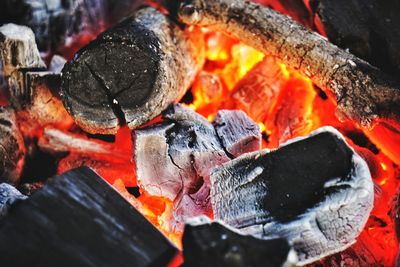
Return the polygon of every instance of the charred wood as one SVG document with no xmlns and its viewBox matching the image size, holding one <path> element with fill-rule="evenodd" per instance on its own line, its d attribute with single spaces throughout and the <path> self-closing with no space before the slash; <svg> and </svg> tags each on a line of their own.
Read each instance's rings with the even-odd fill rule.
<svg viewBox="0 0 400 267">
<path fill-rule="evenodd" d="M 187 29 L 183 30 L 171 20 L 160 12 L 152 8 L 146 8 L 140 10 L 112 28 L 99 35 L 97 39 L 79 51 L 75 58 L 64 67 L 62 93 L 64 105 L 80 127 L 90 133 L 115 134 L 121 124 L 126 124 L 133 129 L 149 121 L 157 116 L 171 104 L 179 100 L 189 87 L 201 65 L 204 57 L 202 40 L 200 31 Z"/>
<path fill-rule="evenodd" d="M 313 132 L 309 137 L 294 139 L 272 152 L 268 150 L 246 154 L 217 168 L 211 176 L 211 199 L 215 218 L 221 220 L 230 225 L 239 228 L 246 233 L 253 234 L 263 238 L 278 237 L 287 238 L 299 257 L 299 264 L 307 264 L 344 249 L 353 244 L 366 223 L 373 204 L 374 193 L 373 184 L 367 164 L 346 144 L 342 135 L 332 128 L 328 127 Z"/>
<path fill-rule="evenodd" d="M 13 204 L 19 200 L 23 200 L 27 198 L 27 197 L 22 194 L 16 188 L 9 184 L 5 183 L 1 183 L 0 186 L 0 219 L 6 216 L 8 210 Z"/>
<path fill-rule="evenodd" d="M 8 108 L 0 107 L 0 182 L 7 182 L 15 184 L 19 181 L 24 164 L 25 158 L 25 147 L 23 138 L 19 129 L 16 121 L 16 117 L 14 111 Z"/>
<path fill-rule="evenodd" d="M 226 226 L 219 222 L 213 222 L 203 217 L 192 218 L 186 225 L 183 236 L 183 248 L 184 262 L 183 266 L 191 266 L 195 267 L 206 266 L 231 267 L 231 266 L 240 267 L 274 267 L 283 266 L 287 267 L 292 266 L 296 263 L 296 257 L 289 244 L 285 239 L 262 240 L 249 235 L 242 235 L 238 231 Z"/>
<path fill-rule="evenodd" d="M 0 27 L 0 59 L 5 78 L 10 77 L 16 70 L 38 68 L 44 69 L 45 65 L 40 56 L 35 40 L 34 34 L 30 28 L 13 24 L 7 24 Z"/>
<path fill-rule="evenodd" d="M 223 146 L 230 155 L 237 157 L 244 153 L 256 151 L 261 149 L 261 134 L 260 127 L 252 120 L 247 116 L 245 112 L 237 110 L 220 110 L 217 114 L 213 122 L 216 132 Z"/>
<path fill-rule="evenodd" d="M 249 1 L 229 0 L 220 0 L 214 1 L 202 0 L 196 1 L 182 1 L 179 10 L 171 10 L 171 14 L 177 13 L 182 22 L 191 25 L 205 26 L 215 30 L 223 31 L 268 55 L 274 56 L 278 58 L 289 67 L 298 70 L 304 75 L 308 77 L 319 87 L 325 89 L 336 98 L 338 105 L 337 110 L 340 117 L 354 120 L 364 126 L 371 126 L 378 118 L 387 117 L 400 119 L 400 110 L 398 104 L 400 100 L 400 83 L 366 62 L 328 42 L 325 38 L 308 30 L 291 19 L 272 10 Z"/>
<path fill-rule="evenodd" d="M 41 190 L 37 192 L 28 199 L 12 206 L 12 211 L 0 221 L 0 230 L 2 261 L 5 266 L 24 266 L 28 265 L 67 266 L 165 266 L 176 251 L 175 247 L 130 204 L 124 198 L 99 176 L 88 168 L 79 168 L 53 179 Z"/>
</svg>

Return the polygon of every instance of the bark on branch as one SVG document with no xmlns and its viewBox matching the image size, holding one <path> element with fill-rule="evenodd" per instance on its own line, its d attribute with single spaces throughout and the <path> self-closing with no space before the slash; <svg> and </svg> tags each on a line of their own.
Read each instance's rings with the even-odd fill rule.
<svg viewBox="0 0 400 267">
<path fill-rule="evenodd" d="M 318 86 L 333 94 L 338 102 L 338 114 L 345 118 L 354 120 L 365 126 L 371 126 L 373 121 L 378 118 L 391 118 L 398 119 L 400 115 L 400 83 L 366 62 L 332 44 L 323 37 L 303 27 L 288 17 L 270 9 L 246 0 L 185 0 L 178 4 L 173 1 L 169 3 L 170 14 L 176 14 L 184 24 L 205 26 L 215 30 L 223 31 L 266 54 L 274 56 L 280 59 L 288 66 L 297 70 L 308 77 Z"/>
</svg>

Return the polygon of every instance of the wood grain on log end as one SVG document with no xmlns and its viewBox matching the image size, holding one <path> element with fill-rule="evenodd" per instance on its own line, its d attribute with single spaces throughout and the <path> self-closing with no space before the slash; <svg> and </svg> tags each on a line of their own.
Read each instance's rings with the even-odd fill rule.
<svg viewBox="0 0 400 267">
<path fill-rule="evenodd" d="M 199 31 L 182 30 L 173 22 L 157 10 L 150 8 L 145 8 L 103 33 L 95 40 L 78 52 L 73 61 L 69 62 L 63 70 L 62 98 L 67 109 L 81 128 L 90 133 L 115 134 L 121 124 L 127 123 L 129 127 L 133 129 L 149 121 L 160 114 L 167 106 L 181 98 L 190 85 L 203 62 L 204 55 L 201 35 Z"/>
<path fill-rule="evenodd" d="M 19 181 L 24 164 L 25 158 L 25 147 L 23 138 L 19 129 L 16 121 L 16 117 L 14 111 L 8 108 L 0 107 L 0 182 L 7 182 L 15 184 Z"/>
</svg>

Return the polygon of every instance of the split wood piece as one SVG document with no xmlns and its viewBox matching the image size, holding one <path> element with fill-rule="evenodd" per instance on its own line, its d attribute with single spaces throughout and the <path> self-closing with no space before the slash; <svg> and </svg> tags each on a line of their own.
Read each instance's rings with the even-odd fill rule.
<svg viewBox="0 0 400 267">
<path fill-rule="evenodd" d="M 279 95 L 287 80 L 282 68 L 273 57 L 268 56 L 254 66 L 235 86 L 222 103 L 222 108 L 231 109 L 240 109 L 246 112 L 253 120 L 263 122 L 267 119 L 272 110 Z"/>
<path fill-rule="evenodd" d="M 345 142 L 344 138 L 338 131 L 331 127 L 325 127 L 311 133 L 308 137 L 294 139 L 273 152 L 268 150 L 246 154 L 221 166 L 214 171 L 211 177 L 211 199 L 215 218 L 235 227 L 240 228 L 243 232 L 253 234 L 263 238 L 278 237 L 286 238 L 295 250 L 298 256 L 300 265 L 308 264 L 329 255 L 343 250 L 353 244 L 365 225 L 373 205 L 374 193 L 373 184 L 367 164 Z"/>
<path fill-rule="evenodd" d="M 61 1 L 57 0 L 21 0 L 17 1 L 9 0 L 4 0 L 0 2 L 0 24 L 9 23 L 14 23 L 27 26 L 31 28 L 35 34 L 40 51 L 53 52 L 59 51 L 72 42 L 82 36 L 87 37 L 105 28 L 106 18 L 105 10 L 107 2 L 112 0 L 65 0 Z M 119 16 L 117 19 L 123 18 Z"/>
<path fill-rule="evenodd" d="M 76 122 L 82 129 L 90 133 L 115 134 L 121 124 L 127 123 L 130 129 L 134 129 L 156 117 L 171 104 L 179 100 L 189 87 L 203 63 L 204 59 L 204 47 L 200 30 L 191 28 L 183 30 L 171 20 L 160 12 L 152 8 L 145 8 L 103 33 L 95 40 L 78 52 L 74 59 L 63 68 L 62 98 L 65 106 Z"/>
<path fill-rule="evenodd" d="M 17 116 L 21 129 L 25 135 L 29 136 L 34 134 L 44 127 L 50 125 L 65 130 L 71 127 L 74 121 L 65 109 L 60 99 L 59 93 L 61 84 L 61 77 L 60 73 L 33 71 L 29 71 L 27 72 L 17 72 L 13 73 L 23 76 L 16 80 L 12 79 L 14 75 L 9 79 L 11 96 L 10 99 L 11 103 L 17 110 Z"/>
<path fill-rule="evenodd" d="M 9 184 L 5 183 L 1 183 L 0 186 L 0 219 L 6 216 L 8 210 L 11 206 L 12 205 L 19 200 L 23 200 L 27 198 L 27 197 L 20 193 L 16 188 Z"/>
<path fill-rule="evenodd" d="M 217 134 L 223 146 L 228 153 L 234 157 L 238 157 L 242 154 L 249 152 L 257 151 L 261 149 L 261 134 L 260 127 L 252 120 L 247 116 L 245 112 L 238 110 L 220 110 L 217 114 L 213 122 Z"/>
<path fill-rule="evenodd" d="M 50 72 L 57 73 L 61 73 L 62 70 L 64 66 L 67 62 L 67 60 L 63 57 L 59 55 L 54 55 L 51 60 L 49 65 L 48 70 Z"/>
<path fill-rule="evenodd" d="M 134 151 L 134 158 L 138 182 L 146 191 L 152 195 L 165 197 L 174 200 L 180 193 L 185 194 L 192 194 L 198 191 L 204 182 L 209 186 L 209 180 L 210 172 L 212 168 L 229 160 L 217 137 L 215 130 L 209 121 L 200 115 L 191 110 L 180 105 L 173 105 L 163 115 L 165 122 L 153 125 L 146 128 L 135 130 L 133 133 Z"/>
<path fill-rule="evenodd" d="M 294 266 L 296 262 L 296 255 L 285 239 L 262 240 L 248 235 L 242 235 L 239 231 L 227 226 L 220 222 L 212 222 L 205 217 L 197 217 L 190 220 L 185 227 L 182 241 L 183 243 L 184 266 L 198 267 L 207 266 L 229 267 L 233 266 L 240 267 L 250 266 L 255 267 L 271 267 L 286 266 L 284 267 Z"/>
<path fill-rule="evenodd" d="M 304 75 L 308 77 L 318 86 L 334 95 L 338 104 L 337 108 L 338 114 L 341 118 L 347 118 L 358 122 L 363 126 L 371 126 L 377 118 L 387 117 L 396 119 L 400 119 L 400 83 L 366 62 L 328 42 L 325 38 L 316 33 L 311 32 L 288 17 L 270 9 L 249 1 L 233 0 L 181 0 L 180 10 L 171 10 L 172 14 L 177 13 L 182 22 L 191 25 L 198 25 L 225 32 L 268 55 L 274 56 L 278 58 L 289 67 L 298 70 Z M 177 6 L 176 2 L 172 6 Z"/>
<path fill-rule="evenodd" d="M 13 72 L 20 69 L 39 68 L 43 69 L 46 67 L 40 56 L 35 40 L 35 36 L 31 29 L 27 27 L 9 23 L 0 27 L 0 58 L 5 78 L 10 77 Z"/>
<path fill-rule="evenodd" d="M 0 182 L 8 182 L 14 184 L 18 183 L 21 175 L 22 170 L 24 166 L 25 158 L 25 147 L 23 138 L 21 133 L 18 127 L 16 120 L 15 112 L 8 108 L 0 107 Z"/>
<path fill-rule="evenodd" d="M 113 188 L 89 168 L 83 167 L 69 172 L 57 177 L 28 199 L 13 206 L 7 216 L 0 221 L 0 230 L 2 262 L 5 266 L 26 266 L 30 265 L 63 266 L 166 266 L 176 251 L 175 247 L 130 204 Z"/>
</svg>

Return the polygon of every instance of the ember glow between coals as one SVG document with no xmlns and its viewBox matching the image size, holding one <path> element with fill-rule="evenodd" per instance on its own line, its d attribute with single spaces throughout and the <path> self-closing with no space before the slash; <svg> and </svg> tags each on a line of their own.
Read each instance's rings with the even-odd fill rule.
<svg viewBox="0 0 400 267">
<path fill-rule="evenodd" d="M 211 32 L 204 28 L 206 39 L 206 53 L 207 61 L 202 72 L 198 76 L 191 89 L 192 99 L 185 97 L 185 103 L 211 121 L 219 109 L 242 109 L 260 125 L 263 132 L 263 147 L 273 149 L 291 138 L 307 135 L 312 131 L 322 126 L 330 125 L 342 132 L 353 147 L 368 163 L 376 185 L 375 207 L 365 228 L 355 244 L 347 250 L 338 254 L 342 259 L 346 259 L 346 254 L 350 250 L 366 258 L 372 257 L 374 261 L 386 266 L 393 265 L 398 249 L 393 223 L 389 215 L 392 200 L 398 185 L 397 179 L 399 175 L 396 163 L 400 163 L 399 134 L 382 121 L 373 130 L 366 130 L 349 121 L 339 121 L 335 115 L 335 102 L 321 90 L 313 86 L 310 80 L 275 60 L 221 33 Z M 138 200 L 128 193 L 124 187 L 136 184 L 136 178 L 124 175 L 118 176 L 115 172 L 108 174 L 101 169 L 103 175 L 137 208 L 174 243 L 180 247 L 180 240 L 182 233 L 174 231 L 173 222 L 170 215 L 173 204 L 168 199 L 152 196 L 142 190 Z M 131 149 L 127 129 L 122 129 L 117 136 L 117 146 Z M 256 73 L 260 67 L 269 74 L 263 78 Z M 328 265 L 329 257 L 317 265 Z M 270 99 L 258 99 L 262 96 L 271 96 Z M 257 105 L 257 101 L 263 104 L 261 110 Z M 271 94 L 270 90 L 274 90 L 275 94 Z"/>
</svg>

